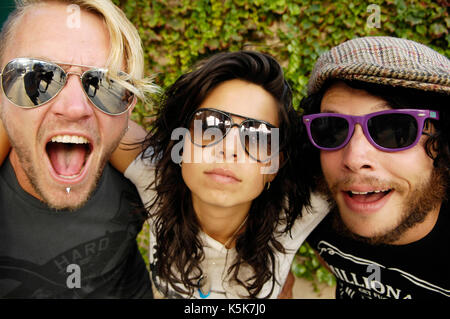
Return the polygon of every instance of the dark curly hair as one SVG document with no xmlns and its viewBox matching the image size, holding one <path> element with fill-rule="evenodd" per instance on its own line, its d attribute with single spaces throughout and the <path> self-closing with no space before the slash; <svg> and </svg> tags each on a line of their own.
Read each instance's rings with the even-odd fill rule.
<svg viewBox="0 0 450 319">
<path fill-rule="evenodd" d="M 271 292 L 264 298 L 270 297 L 276 284 L 275 271 L 275 252 L 286 252 L 277 238 L 277 226 L 282 225 L 282 232 L 289 232 L 296 219 L 301 217 L 302 206 L 309 205 L 309 189 L 299 181 L 304 170 L 295 160 L 299 155 L 296 143 L 299 127 L 299 116 L 292 106 L 291 91 L 280 66 L 270 55 L 249 51 L 240 51 L 217 54 L 197 64 L 191 72 L 183 75 L 171 86 L 166 91 L 156 115 L 156 120 L 144 143 L 145 148 L 154 148 L 150 159 L 157 162 L 155 170 L 155 183 L 149 186 L 157 191 L 157 198 L 147 206 L 154 223 L 158 248 L 155 257 L 158 261 L 157 275 L 169 284 L 175 291 L 192 295 L 198 286 L 197 282 L 203 273 L 200 264 L 204 258 L 204 251 L 198 236 L 200 228 L 198 220 L 192 206 L 191 193 L 182 179 L 180 166 L 172 161 L 171 154 L 175 141 L 171 140 L 171 133 L 178 127 L 188 127 L 187 121 L 190 114 L 200 106 L 209 92 L 223 82 L 234 79 L 238 79 L 259 85 L 272 95 L 277 102 L 278 107 L 282 162 L 269 190 L 264 190 L 252 203 L 244 232 L 237 237 L 235 247 L 237 256 L 228 272 L 232 279 L 247 289 L 250 298 L 256 298 L 267 281 L 272 280 Z M 253 276 L 244 282 L 237 277 L 243 265 L 250 266 L 253 271 Z"/>
<path fill-rule="evenodd" d="M 429 136 L 425 144 L 425 149 L 428 156 L 433 159 L 433 164 L 435 168 L 442 172 L 447 192 L 446 200 L 450 199 L 450 122 L 449 95 L 410 88 L 396 87 L 359 81 L 343 80 L 329 80 L 321 89 L 319 92 L 310 95 L 302 99 L 300 106 L 303 110 L 305 115 L 319 113 L 322 99 L 326 91 L 337 81 L 341 81 L 355 89 L 364 90 L 370 94 L 381 98 L 387 102 L 390 107 L 397 108 L 430 109 L 439 111 L 440 115 L 439 121 L 433 120 L 428 120 L 433 123 L 435 130 L 433 134 Z M 305 155 L 304 158 L 311 170 L 306 178 L 307 183 L 310 183 L 315 188 L 322 175 L 319 158 L 320 151 L 310 143 L 306 134 L 302 134 L 300 138 L 299 144 L 302 145 L 302 151 Z"/>
</svg>

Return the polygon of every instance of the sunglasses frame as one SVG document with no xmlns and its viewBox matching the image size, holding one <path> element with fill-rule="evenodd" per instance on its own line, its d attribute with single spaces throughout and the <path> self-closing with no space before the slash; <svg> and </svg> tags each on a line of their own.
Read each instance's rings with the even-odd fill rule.
<svg viewBox="0 0 450 319">
<path fill-rule="evenodd" d="M 414 147 L 419 141 L 422 134 L 426 134 L 423 131 L 424 124 L 427 119 L 439 120 L 439 111 L 420 109 L 390 109 L 387 110 L 371 113 L 361 116 L 348 115 L 337 113 L 318 113 L 309 115 L 305 115 L 302 117 L 304 125 L 306 126 L 309 139 L 314 146 L 321 150 L 332 151 L 340 149 L 346 146 L 353 136 L 356 124 L 360 125 L 367 140 L 377 149 L 387 152 L 395 152 L 405 150 Z M 376 116 L 383 115 L 386 114 L 404 114 L 412 116 L 417 121 L 417 135 L 413 143 L 405 147 L 397 148 L 386 148 L 377 144 L 370 135 L 367 124 L 368 124 L 368 120 Z M 345 119 L 349 125 L 347 137 L 341 145 L 333 148 L 328 148 L 320 146 L 313 139 L 311 131 L 311 123 L 314 119 L 323 117 L 336 117 Z"/>
<path fill-rule="evenodd" d="M 11 60 L 7 62 L 3 68 L 0 73 L 0 83 L 1 89 L 6 98 L 14 105 L 20 108 L 29 109 L 33 109 L 44 105 L 48 103 L 58 96 L 59 94 L 64 88 L 70 75 L 78 75 L 82 84 L 83 77 L 86 74 L 92 71 L 100 71 L 104 73 L 105 77 L 108 72 L 108 68 L 103 68 L 92 66 L 71 63 L 59 62 L 48 61 L 43 59 L 37 58 L 22 57 L 18 57 Z M 3 76 L 5 72 L 6 66 L 16 60 L 26 60 L 45 63 L 50 64 L 60 69 L 65 76 L 65 79 L 61 87 L 53 97 L 43 103 L 37 105 L 29 106 L 25 106 L 19 105 L 15 103 L 9 98 L 4 90 L 3 85 Z M 89 95 L 84 89 L 83 84 L 82 89 L 89 101 L 93 104 L 95 108 L 108 115 L 115 116 L 121 115 L 127 112 L 133 104 L 133 102 L 130 102 L 126 109 L 118 113 L 114 113 L 108 112 L 102 109 L 95 104 Z M 60 66 L 73 66 L 83 68 L 87 68 L 87 70 L 82 73 L 74 72 L 67 72 Z M 133 92 L 124 87 L 124 89 L 130 92 L 132 98 L 134 101 L 135 97 Z M 127 75 L 123 72 L 120 72 L 120 75 Z"/>
<path fill-rule="evenodd" d="M 251 155 L 245 146 L 245 142 L 242 136 L 242 132 L 243 124 L 249 121 L 255 121 L 266 125 L 271 128 L 277 128 L 277 127 L 268 122 L 261 120 L 256 119 L 247 117 L 237 114 L 220 110 L 213 108 L 198 108 L 188 117 L 187 126 L 189 129 L 196 113 L 200 111 L 210 111 L 218 113 L 224 115 L 230 119 L 231 125 L 226 131 L 222 138 L 210 143 L 206 145 L 198 144 L 194 142 L 192 134 L 190 137 L 191 142 L 195 145 L 203 148 L 212 146 L 218 143 L 223 140 L 230 130 L 234 127 L 239 127 L 239 134 L 241 145 L 247 154 L 249 156 L 253 159 L 259 162 L 264 163 L 269 161 L 278 153 L 280 149 L 277 150 L 274 155 L 269 156 L 267 160 L 260 160 Z M 234 122 L 232 116 L 244 119 L 240 124 Z"/>
</svg>

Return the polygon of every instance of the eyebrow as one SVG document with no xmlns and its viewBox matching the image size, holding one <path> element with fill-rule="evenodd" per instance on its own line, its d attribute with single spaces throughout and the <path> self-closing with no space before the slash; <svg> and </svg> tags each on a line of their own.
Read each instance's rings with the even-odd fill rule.
<svg viewBox="0 0 450 319">
<path fill-rule="evenodd" d="M 387 101 L 383 101 L 370 107 L 370 113 L 385 109 L 392 109 L 392 107 Z M 320 112 L 323 113 L 342 113 L 335 110 L 326 108 L 325 109 Z"/>
<path fill-rule="evenodd" d="M 49 57 L 37 56 L 34 56 L 30 57 L 26 57 L 26 58 L 38 60 L 43 60 L 41 61 L 53 63 L 58 65 L 73 66 L 85 68 L 96 69 L 108 69 L 105 67 L 93 66 L 89 65 L 85 65 L 67 62 L 58 61 L 47 58 Z"/>
</svg>

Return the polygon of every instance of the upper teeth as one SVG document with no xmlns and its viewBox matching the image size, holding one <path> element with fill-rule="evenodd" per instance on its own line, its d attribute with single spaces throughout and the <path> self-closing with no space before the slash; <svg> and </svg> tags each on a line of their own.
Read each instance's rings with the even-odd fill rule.
<svg viewBox="0 0 450 319">
<path fill-rule="evenodd" d="M 65 135 L 59 135 L 52 137 L 51 142 L 64 143 L 83 144 L 88 144 L 89 142 L 86 138 L 81 136 Z"/>
<path fill-rule="evenodd" d="M 349 191 L 353 194 L 361 195 L 365 195 L 371 193 L 376 193 L 385 192 L 389 190 L 375 190 L 373 191 L 365 192 Z"/>
</svg>

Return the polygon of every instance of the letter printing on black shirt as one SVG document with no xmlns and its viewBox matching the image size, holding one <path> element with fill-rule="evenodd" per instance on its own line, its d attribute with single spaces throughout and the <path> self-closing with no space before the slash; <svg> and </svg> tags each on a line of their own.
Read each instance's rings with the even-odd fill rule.
<svg viewBox="0 0 450 319">
<path fill-rule="evenodd" d="M 152 294 L 148 271 L 137 246 L 136 237 L 143 225 L 143 219 L 136 209 L 141 203 L 134 186 L 112 167 L 107 165 L 91 198 L 82 208 L 74 212 L 53 210 L 23 190 L 19 185 L 9 159 L 0 168 L 0 297 L 5 298 L 151 298 Z"/>
<path fill-rule="evenodd" d="M 336 277 L 337 281 L 336 294 L 336 299 L 379 299 L 391 298 L 395 299 L 438 298 L 450 298 L 450 250 L 449 246 L 450 238 L 450 225 L 449 206 L 448 202 L 442 205 L 438 220 L 430 233 L 420 240 L 406 245 L 382 245 L 374 246 L 366 244 L 338 235 L 332 228 L 332 211 L 307 238 L 308 243 L 313 247 L 328 264 Z"/>
</svg>

